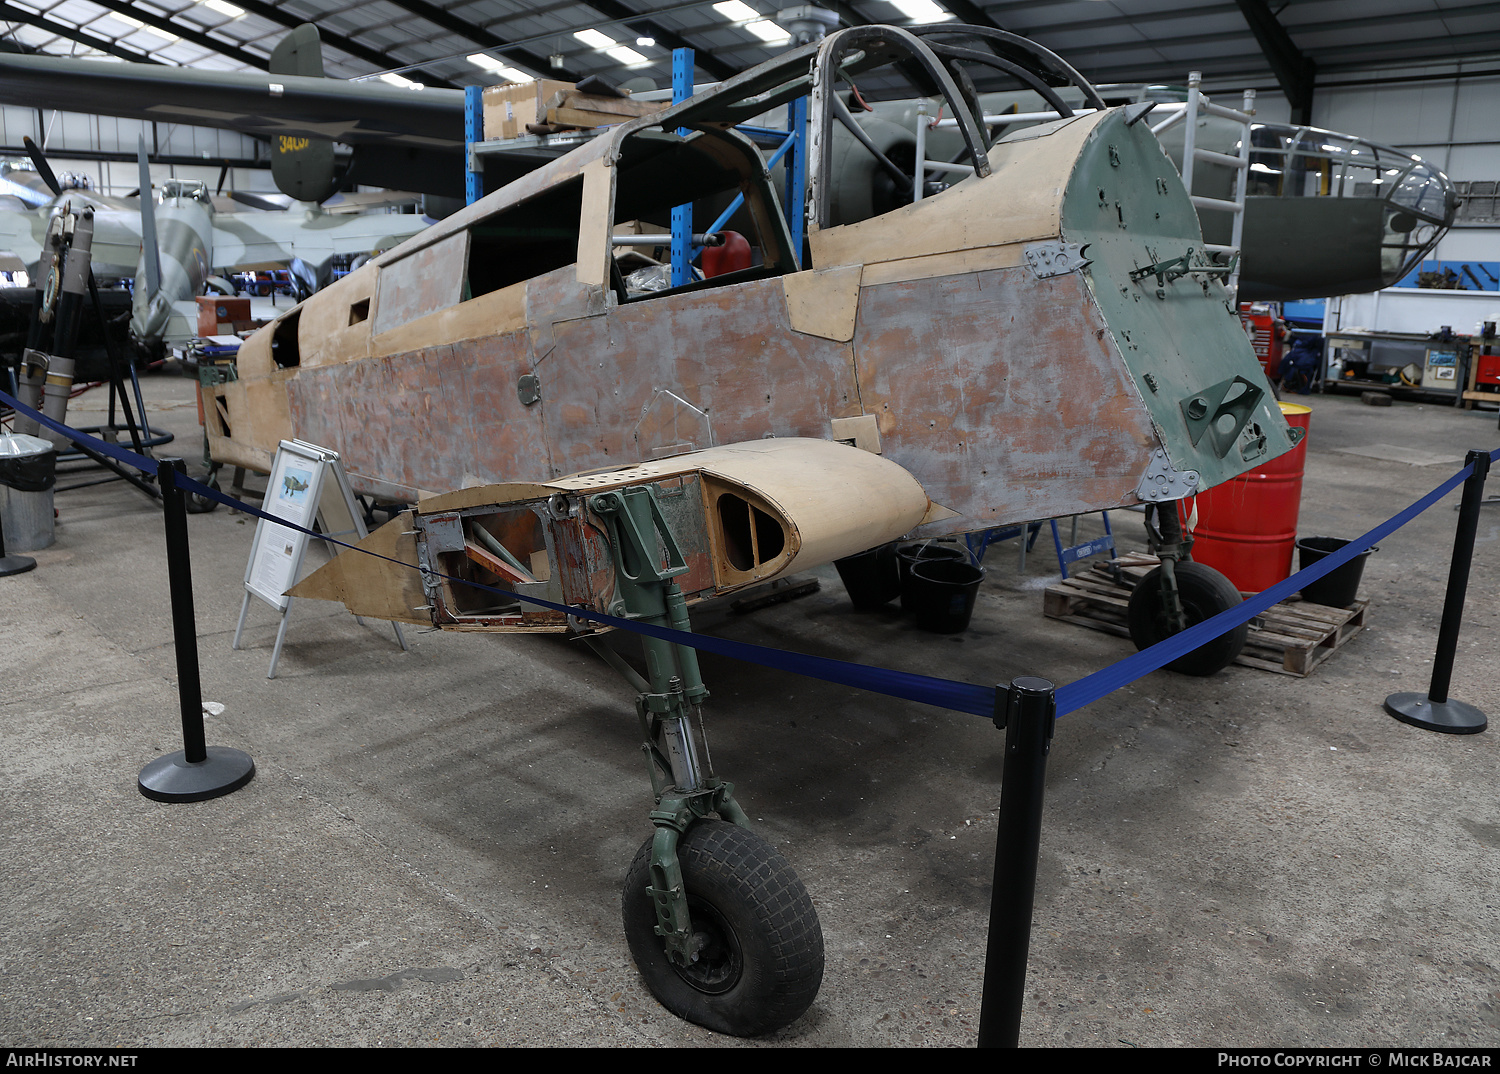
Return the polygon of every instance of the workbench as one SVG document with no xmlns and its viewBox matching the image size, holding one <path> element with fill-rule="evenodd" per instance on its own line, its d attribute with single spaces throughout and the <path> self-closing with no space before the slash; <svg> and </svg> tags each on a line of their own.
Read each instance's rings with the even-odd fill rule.
<svg viewBox="0 0 1500 1074">
<path fill-rule="evenodd" d="M 1321 390 L 1355 389 L 1359 390 L 1378 389 L 1446 400 L 1472 408 L 1476 400 L 1489 399 L 1490 393 L 1476 390 L 1475 380 L 1479 364 L 1471 358 L 1486 347 L 1500 352 L 1500 341 L 1457 335 L 1442 338 L 1420 333 L 1340 331 L 1327 333 Z M 1416 365 L 1421 371 L 1413 380 L 1404 370 Z M 1492 401 L 1500 402 L 1499 393 Z"/>
</svg>

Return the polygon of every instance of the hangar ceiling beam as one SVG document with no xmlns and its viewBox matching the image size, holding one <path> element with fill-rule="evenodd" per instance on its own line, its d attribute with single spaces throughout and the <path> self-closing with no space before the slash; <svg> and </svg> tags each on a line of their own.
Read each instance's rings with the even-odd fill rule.
<svg viewBox="0 0 1500 1074">
<path fill-rule="evenodd" d="M 727 79 L 740 72 L 738 68 L 719 59 L 709 51 L 695 46 L 679 34 L 652 20 L 647 13 L 638 12 L 617 0 L 586 0 L 587 6 L 613 20 L 624 20 L 630 28 L 643 30 L 643 36 L 652 36 L 658 43 L 673 49 L 694 48 L 694 64 L 720 80 Z"/>
<path fill-rule="evenodd" d="M 1294 123 L 1310 126 L 1316 67 L 1314 61 L 1304 55 L 1270 9 L 1267 0 L 1237 0 L 1242 13 L 1289 102 Z"/>
<path fill-rule="evenodd" d="M 122 46 L 107 38 L 45 18 L 41 15 L 8 3 L 0 2 L 0 20 L 31 25 L 125 60 L 160 65 L 159 61 L 147 54 Z"/>
<path fill-rule="evenodd" d="M 508 41 L 425 0 L 392 0 L 394 5 L 449 32 L 479 44 L 483 49 L 503 52 L 514 62 L 530 69 L 540 77 L 550 74 L 558 79 L 576 82 L 582 76 L 566 68 L 552 69 L 547 58 L 525 48 L 514 46 Z M 401 66 L 399 63 L 390 63 L 391 67 Z"/>
<path fill-rule="evenodd" d="M 1429 22 L 1439 17 L 1447 20 L 1488 15 L 1500 11 L 1500 3 L 1493 0 L 1474 0 L 1465 4 L 1454 0 L 1449 6 L 1439 9 L 1416 7 L 1374 15 L 1356 14 L 1338 18 L 1298 22 L 1295 27 L 1299 34 L 1347 32 L 1419 22 Z M 1161 21 L 1178 21 L 1243 12 L 1239 0 L 1229 2 L 1197 5 L 1187 12 L 1180 8 L 1069 21 L 1065 23 L 1036 25 L 1026 31 L 1028 36 L 1071 33 L 1095 30 L 1133 27 Z M 1134 40 L 1136 46 L 1168 46 L 1240 36 L 1243 31 L 1234 34 L 1178 35 L 1153 38 L 1142 36 Z M 1341 47 L 1351 51 L 1363 49 L 1365 45 L 1352 43 Z M 1068 47 L 1065 42 L 1053 47 L 1066 52 Z M 1100 46 L 1090 45 L 1076 51 L 1085 52 Z M 1318 53 L 1328 52 L 1329 48 L 1319 48 Z M 841 11 L 847 5 L 837 4 Z"/>
<path fill-rule="evenodd" d="M 1379 59 L 1379 53 L 1399 53 L 1402 59 L 1452 61 L 1460 58 L 1454 51 L 1454 38 L 1450 36 L 1404 37 L 1392 32 L 1387 39 L 1379 42 L 1368 41 L 1317 49 L 1319 67 L 1326 70 L 1391 62 Z M 1076 50 L 1080 57 L 1074 66 L 1085 67 L 1084 57 L 1171 47 L 1193 48 L 1230 44 L 1243 40 L 1244 30 L 1236 30 L 1153 39 L 1126 39 L 1097 44 Z M 1301 25 L 1298 29 L 1309 33 L 1339 30 L 1348 31 L 1376 27 L 1389 28 L 1430 18 L 1431 12 L 1408 12 Z M 1201 61 L 1206 76 L 1217 78 L 1219 70 L 1248 71 L 1236 57 Z M 1500 33 L 1469 33 L 1461 39 L 1469 52 L 1492 49 Z M 1088 70 L 1116 72 L 1126 66 L 1132 69 L 1151 71 L 1150 78 L 1163 78 L 1163 60 L 1102 68 L 1099 64 L 1089 65 Z M 1500 12 L 1500 2 L 1478 5 L 1462 10 L 1484 13 Z M 1069 52 L 1066 43 L 1054 39 L 1050 46 L 1065 54 Z M 1267 66 L 1263 52 L 1257 67 L 1263 71 Z M 1191 65 L 1184 62 L 1183 72 Z"/>
<path fill-rule="evenodd" d="M 238 47 L 234 43 L 215 39 L 204 32 L 155 14 L 140 5 L 119 0 L 89 0 L 94 4 L 128 16 L 137 21 L 162 30 L 175 36 L 262 71 L 267 68 L 268 60 Z"/>
<path fill-rule="evenodd" d="M 347 54 L 372 64 L 381 71 L 414 66 L 385 53 L 368 47 L 351 38 L 319 26 L 319 33 L 322 41 Z M 238 0 L 237 6 L 277 24 L 293 29 L 305 22 L 314 20 L 299 17 L 261 0 Z M 459 88 L 452 83 L 435 77 L 424 80 L 425 84 L 439 88 Z M 439 61 L 416 61 L 414 65 L 421 66 Z"/>
<path fill-rule="evenodd" d="M 1132 27 L 1154 22 L 1172 20 L 1182 21 L 1189 15 L 1199 18 L 1207 16 L 1227 15 L 1239 12 L 1239 5 L 1231 0 L 1225 3 L 1196 5 L 1187 14 L 1181 8 L 1171 8 L 1164 10 L 1069 21 L 1065 24 L 1033 28 L 1029 33 L 1041 33 L 1076 32 L 1123 27 Z M 1166 44 L 1172 39 L 1163 39 Z"/>
<path fill-rule="evenodd" d="M 868 25 L 871 21 L 858 14 L 850 3 L 842 2 L 842 0 L 828 0 L 820 5 L 838 14 L 843 25 L 848 26 Z"/>
<path fill-rule="evenodd" d="M 987 14 L 982 5 L 974 3 L 969 0 L 939 0 L 942 6 L 955 16 L 960 22 L 973 25 L 985 26 L 997 29 L 1005 29 L 997 21 Z"/>
<path fill-rule="evenodd" d="M 1366 43 L 1354 48 L 1332 51 L 1322 57 L 1319 68 L 1325 76 L 1338 72 L 1364 70 L 1401 63 L 1409 67 L 1420 64 L 1453 65 L 1461 58 L 1453 52 L 1453 37 L 1434 37 L 1396 40 L 1378 45 Z M 1182 80 L 1184 71 L 1168 71 L 1163 61 L 1119 63 L 1107 66 L 1099 64 L 1078 64 L 1087 77 L 1098 83 Z M 1204 74 L 1221 86 L 1228 80 L 1256 79 L 1265 76 L 1265 62 L 1236 59 L 1205 65 Z M 1476 52 L 1500 51 L 1500 32 L 1468 35 L 1462 40 Z M 1448 71 L 1434 78 L 1448 79 L 1491 76 L 1487 67 L 1473 70 Z M 1378 85 L 1384 81 L 1401 82 L 1407 79 L 1372 79 L 1358 84 Z"/>
</svg>

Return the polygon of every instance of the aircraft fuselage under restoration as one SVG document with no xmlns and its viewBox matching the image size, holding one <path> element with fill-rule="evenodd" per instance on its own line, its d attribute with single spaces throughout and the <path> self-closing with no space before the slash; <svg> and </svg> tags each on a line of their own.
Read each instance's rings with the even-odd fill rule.
<svg viewBox="0 0 1500 1074">
<path fill-rule="evenodd" d="M 239 381 L 217 387 L 209 437 L 214 460 L 268 470 L 278 441 L 292 436 L 341 451 L 357 486 L 398 499 L 505 481 L 547 482 L 575 472 L 625 468 L 708 446 L 779 437 L 849 440 L 906 469 L 938 507 L 920 531 L 929 536 L 1181 496 L 1222 482 L 1289 449 L 1295 443 L 1203 248 L 1196 215 L 1159 143 L 1121 109 L 1062 119 L 988 147 L 982 173 L 915 203 L 853 223 L 818 226 L 826 195 L 813 150 L 811 264 L 800 269 L 757 150 L 714 116 L 750 90 L 795 76 L 785 59 L 742 77 L 669 112 L 626 124 L 473 205 L 309 299 L 251 338 L 240 351 Z M 624 278 L 612 238 L 681 204 L 743 191 L 743 217 L 758 264 L 675 288 L 638 292 Z M 831 126 L 822 95 L 814 93 L 813 138 Z M 684 112 L 699 128 L 684 138 L 673 133 Z M 831 550 L 845 556 L 879 541 Z"/>
</svg>

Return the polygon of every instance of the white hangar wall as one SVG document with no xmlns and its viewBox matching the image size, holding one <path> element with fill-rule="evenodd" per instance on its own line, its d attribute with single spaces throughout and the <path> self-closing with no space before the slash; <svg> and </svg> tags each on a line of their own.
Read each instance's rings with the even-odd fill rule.
<svg viewBox="0 0 1500 1074">
<path fill-rule="evenodd" d="M 221 160 L 266 160 L 265 168 L 236 168 L 225 180 L 225 188 L 268 194 L 276 190 L 269 171 L 268 147 L 251 137 L 233 131 L 13 106 L 0 106 L 0 145 L 23 157 L 23 139 L 29 137 L 43 148 L 55 172 L 69 171 L 91 176 L 101 194 L 126 195 L 138 186 L 137 167 L 134 161 L 138 138 L 144 136 L 150 154 L 204 160 L 204 165 L 152 165 L 153 181 L 174 178 L 203 180 L 212 188 L 217 187 Z M 70 149 L 86 153 L 121 153 L 130 155 L 131 161 L 100 161 L 68 156 Z"/>
</svg>

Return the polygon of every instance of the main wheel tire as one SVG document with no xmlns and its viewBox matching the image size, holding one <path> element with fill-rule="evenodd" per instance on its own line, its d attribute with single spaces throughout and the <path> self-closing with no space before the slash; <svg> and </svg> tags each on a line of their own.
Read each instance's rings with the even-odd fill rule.
<svg viewBox="0 0 1500 1074">
<path fill-rule="evenodd" d="M 781 1029 L 801 1016 L 816 998 L 824 970 L 824 946 L 818 918 L 804 887 L 784 857 L 752 831 L 723 821 L 699 820 L 679 839 L 677 852 L 693 928 L 701 943 L 698 961 L 685 968 L 667 956 L 662 938 L 655 933 L 657 914 L 648 891 L 653 840 L 648 838 L 630 865 L 623 892 L 623 923 L 629 947 L 648 988 L 663 1006 L 680 1017 L 720 1033 L 749 1037 Z"/>
<path fill-rule="evenodd" d="M 1241 602 L 1239 591 L 1225 576 L 1210 567 L 1190 561 L 1177 561 L 1174 573 L 1186 627 L 1194 626 Z M 1136 586 L 1130 597 L 1127 616 L 1131 637 L 1138 649 L 1145 649 L 1171 635 L 1160 580 L 1161 570 L 1160 566 L 1149 572 Z M 1230 664 L 1239 655 L 1247 639 L 1249 627 L 1247 622 L 1166 665 L 1171 669 L 1187 675 L 1210 676 Z"/>
</svg>

